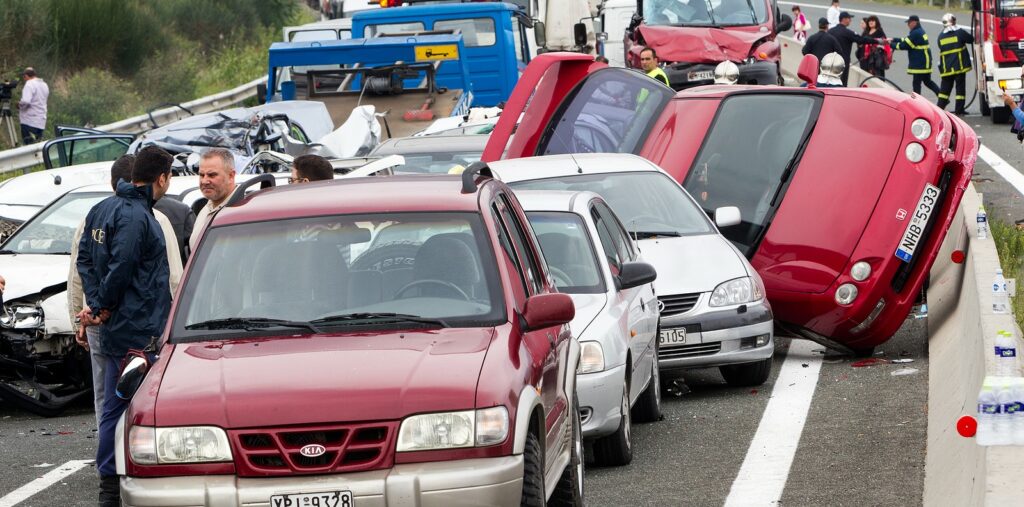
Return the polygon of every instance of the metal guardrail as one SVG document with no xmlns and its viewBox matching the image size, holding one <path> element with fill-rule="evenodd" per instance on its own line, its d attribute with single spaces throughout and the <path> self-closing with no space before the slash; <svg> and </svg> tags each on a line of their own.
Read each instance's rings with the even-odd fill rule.
<svg viewBox="0 0 1024 507">
<path fill-rule="evenodd" d="M 95 128 L 102 131 L 135 134 L 191 116 L 188 111 L 194 114 L 200 114 L 220 110 L 237 104 L 256 95 L 257 86 L 266 82 L 265 76 L 229 90 L 181 104 L 181 108 L 177 106 L 168 107 Z M 26 169 L 32 166 L 42 163 L 42 152 L 45 141 L 31 145 L 24 146 L 0 152 L 0 174 Z"/>
</svg>

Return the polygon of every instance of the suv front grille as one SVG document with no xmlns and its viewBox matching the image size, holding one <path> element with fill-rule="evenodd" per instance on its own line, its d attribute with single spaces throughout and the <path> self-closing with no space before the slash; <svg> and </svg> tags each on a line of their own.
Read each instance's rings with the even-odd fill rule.
<svg viewBox="0 0 1024 507">
<path fill-rule="evenodd" d="M 235 452 L 235 461 L 239 476 L 270 476 L 299 474 L 355 472 L 392 467 L 397 427 L 396 421 L 387 423 L 345 424 L 318 427 L 233 430 L 229 432 Z M 307 445 L 324 446 L 325 452 L 318 456 L 304 456 L 300 451 Z"/>
<path fill-rule="evenodd" d="M 658 298 L 659 302 L 663 305 L 661 316 L 669 316 L 684 313 L 692 309 L 697 303 L 700 297 L 700 293 L 691 293 L 689 294 L 682 294 L 662 296 Z"/>
<path fill-rule="evenodd" d="M 677 346 L 663 346 L 659 348 L 659 359 L 677 359 L 695 357 L 717 354 L 721 348 L 721 342 L 707 343 Z"/>
</svg>

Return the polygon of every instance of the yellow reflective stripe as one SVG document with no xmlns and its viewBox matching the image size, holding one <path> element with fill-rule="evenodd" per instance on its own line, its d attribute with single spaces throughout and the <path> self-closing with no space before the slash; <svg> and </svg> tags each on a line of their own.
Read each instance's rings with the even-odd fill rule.
<svg viewBox="0 0 1024 507">
<path fill-rule="evenodd" d="M 945 38 L 939 40 L 939 46 L 958 42 L 958 37 L 954 36 Z"/>
<path fill-rule="evenodd" d="M 958 100 L 965 100 L 966 98 L 966 96 L 964 95 L 956 95 L 955 99 L 956 98 Z"/>
<path fill-rule="evenodd" d="M 943 50 L 940 54 L 944 56 L 945 55 L 949 54 L 958 53 L 962 51 L 962 47 L 957 49 L 950 50 L 944 51 Z"/>
<path fill-rule="evenodd" d="M 929 67 L 929 69 L 908 69 L 907 73 L 912 74 L 928 74 L 932 73 L 932 71 Z"/>
<path fill-rule="evenodd" d="M 943 99 L 948 99 L 950 95 L 946 94 L 939 93 L 937 96 L 938 98 Z"/>
</svg>

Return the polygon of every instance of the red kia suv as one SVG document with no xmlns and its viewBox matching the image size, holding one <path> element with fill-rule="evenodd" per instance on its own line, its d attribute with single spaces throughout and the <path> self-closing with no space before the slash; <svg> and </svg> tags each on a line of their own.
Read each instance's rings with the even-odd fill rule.
<svg viewBox="0 0 1024 507">
<path fill-rule="evenodd" d="M 768 86 L 703 86 L 677 92 L 636 72 L 606 66 L 575 54 L 551 53 L 533 59 L 514 90 L 483 154 L 483 161 L 539 155 L 590 152 L 634 153 L 649 159 L 677 179 L 710 216 L 718 207 L 735 206 L 741 210 L 741 224 L 721 230 L 750 261 L 763 280 L 777 322 L 790 331 L 835 348 L 865 354 L 897 332 L 923 288 L 972 173 L 979 145 L 975 132 L 959 118 L 934 106 L 922 96 L 881 89 L 813 88 L 818 64 L 801 65 L 801 75 L 813 85 L 809 89 Z"/>
<path fill-rule="evenodd" d="M 568 329 L 575 310 L 569 295 L 555 292 L 538 243 L 514 194 L 479 163 L 460 176 L 364 178 L 274 188 L 245 195 L 242 187 L 211 222 L 189 264 L 155 362 L 137 390 L 119 426 L 117 461 L 124 505 L 224 505 L 315 506 L 582 505 L 583 469 L 580 418 L 574 389 L 580 347 Z"/>
</svg>

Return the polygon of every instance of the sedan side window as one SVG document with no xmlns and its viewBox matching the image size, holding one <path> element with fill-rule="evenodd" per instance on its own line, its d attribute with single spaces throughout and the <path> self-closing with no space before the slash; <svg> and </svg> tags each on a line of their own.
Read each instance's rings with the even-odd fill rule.
<svg viewBox="0 0 1024 507">
<path fill-rule="evenodd" d="M 605 203 L 599 202 L 593 205 L 605 222 L 611 235 L 619 255 L 623 262 L 635 260 L 637 255 L 633 245 L 629 239 L 629 235 L 610 208 Z"/>
<path fill-rule="evenodd" d="M 620 271 L 623 261 L 619 251 L 616 247 L 614 238 L 612 232 L 603 216 L 597 211 L 596 207 L 592 206 L 590 211 L 596 227 L 606 262 L 609 264 L 612 275 L 617 277 Z"/>
</svg>

